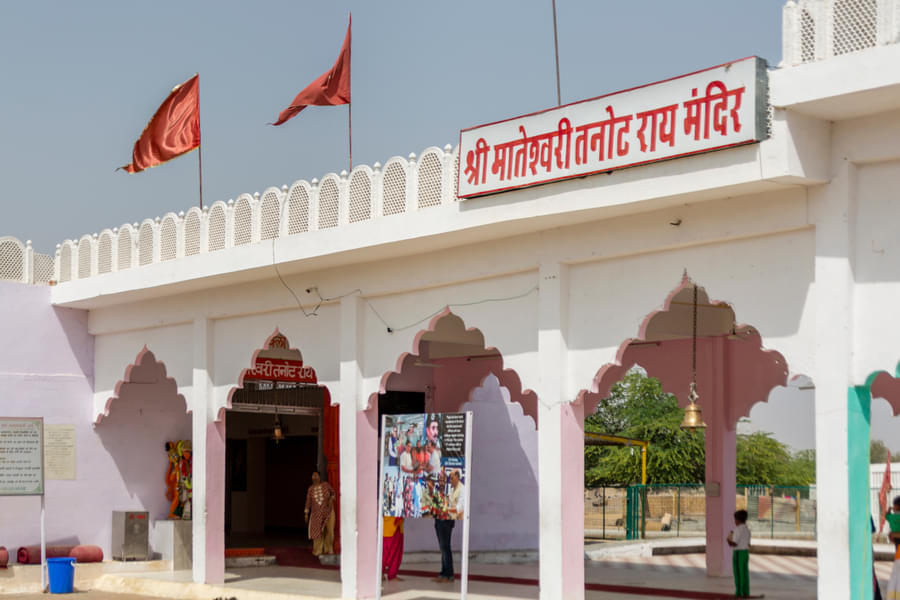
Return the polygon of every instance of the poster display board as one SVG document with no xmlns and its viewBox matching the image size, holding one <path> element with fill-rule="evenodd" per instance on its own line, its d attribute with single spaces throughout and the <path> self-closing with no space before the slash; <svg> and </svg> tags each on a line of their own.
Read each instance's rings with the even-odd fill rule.
<svg viewBox="0 0 900 600">
<path fill-rule="evenodd" d="M 461 521 L 463 526 L 460 598 L 464 600 L 467 596 L 470 510 L 472 459 L 471 447 L 472 433 L 472 412 L 386 415 L 382 417 L 379 454 L 380 462 L 378 535 L 382 538 L 384 517 L 421 518 Z M 382 543 L 377 545 L 378 580 L 376 586 L 376 600 L 381 598 Z"/>
<path fill-rule="evenodd" d="M 428 413 L 424 414 L 386 415 L 382 439 L 382 515 L 409 518 L 435 518 L 459 520 L 465 516 L 463 491 L 467 483 L 466 430 L 467 413 Z"/>
<path fill-rule="evenodd" d="M 0 496 L 23 496 L 44 494 L 43 445 L 43 418 L 36 418 L 0 417 Z"/>
</svg>

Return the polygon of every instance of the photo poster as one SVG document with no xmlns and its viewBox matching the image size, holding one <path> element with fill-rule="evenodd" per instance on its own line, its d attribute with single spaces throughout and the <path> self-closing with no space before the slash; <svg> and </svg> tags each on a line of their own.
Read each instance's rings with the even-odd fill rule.
<svg viewBox="0 0 900 600">
<path fill-rule="evenodd" d="M 467 422 L 471 417 L 470 413 L 426 413 L 417 414 L 383 415 L 381 461 L 382 465 L 381 498 L 381 515 L 409 518 L 434 518 L 458 520 L 465 518 L 469 465 L 467 437 Z"/>
</svg>

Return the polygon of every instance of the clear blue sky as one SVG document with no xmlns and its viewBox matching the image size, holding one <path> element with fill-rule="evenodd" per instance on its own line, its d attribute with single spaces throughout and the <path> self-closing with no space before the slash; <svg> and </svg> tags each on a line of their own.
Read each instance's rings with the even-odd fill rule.
<svg viewBox="0 0 900 600">
<path fill-rule="evenodd" d="M 188 208 L 198 202 L 196 152 L 137 175 L 113 171 L 130 161 L 133 144 L 156 108 L 172 87 L 199 71 L 205 204 L 347 168 L 347 107 L 309 108 L 281 128 L 267 126 L 303 86 L 332 66 L 345 33 L 348 11 L 354 12 L 352 73 L 354 164 L 370 164 L 433 146 L 456 145 L 459 129 L 553 106 L 556 100 L 551 0 L 356 1 L 154 2 L 33 0 L 0 3 L 0 176 L 3 216 L 0 234 L 33 240 L 37 250 L 50 253 L 61 240 Z M 657 0 L 635 1 L 557 0 L 563 102 L 576 101 L 756 54 L 776 65 L 781 59 L 781 0 Z"/>
</svg>

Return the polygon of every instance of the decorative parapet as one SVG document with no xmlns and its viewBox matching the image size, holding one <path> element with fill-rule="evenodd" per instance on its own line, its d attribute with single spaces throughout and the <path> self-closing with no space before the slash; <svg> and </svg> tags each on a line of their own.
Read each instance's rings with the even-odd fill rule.
<svg viewBox="0 0 900 600">
<path fill-rule="evenodd" d="M 0 236 L 0 281 L 13 281 L 32 284 L 48 284 L 54 276 L 55 262 L 53 256 L 34 252 L 30 239 L 24 243 L 13 237 Z"/>
<path fill-rule="evenodd" d="M 783 9 L 783 57 L 782 66 L 788 67 L 850 53 L 879 45 L 893 44 L 900 40 L 900 0 L 788 0 Z"/>
<path fill-rule="evenodd" d="M 457 200 L 456 186 L 457 152 L 448 144 L 444 149 L 429 146 L 417 160 L 416 155 L 390 158 L 382 169 L 380 164 L 358 166 L 348 175 L 346 171 L 326 174 L 321 180 L 298 180 L 290 186 L 268 188 L 261 194 L 243 194 L 227 202 L 218 201 L 201 210 L 195 206 L 186 212 L 174 213 L 83 236 L 78 240 L 66 240 L 57 247 L 55 266 L 50 256 L 52 272 L 56 281 L 63 282 L 163 262 L 311 231 L 335 228 L 353 223 L 377 219 L 451 203 Z M 0 244 L 0 280 L 5 275 L 3 248 Z"/>
</svg>

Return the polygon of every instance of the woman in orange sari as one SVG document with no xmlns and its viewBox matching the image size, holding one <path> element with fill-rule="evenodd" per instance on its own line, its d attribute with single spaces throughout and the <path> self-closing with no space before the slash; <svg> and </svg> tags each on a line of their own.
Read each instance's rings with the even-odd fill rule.
<svg viewBox="0 0 900 600">
<path fill-rule="evenodd" d="M 382 566 L 383 578 L 387 580 L 392 580 L 396 578 L 399 570 L 402 559 L 404 542 L 403 523 L 404 519 L 401 517 L 391 517 L 387 516 L 383 518 L 383 543 Z"/>
</svg>

